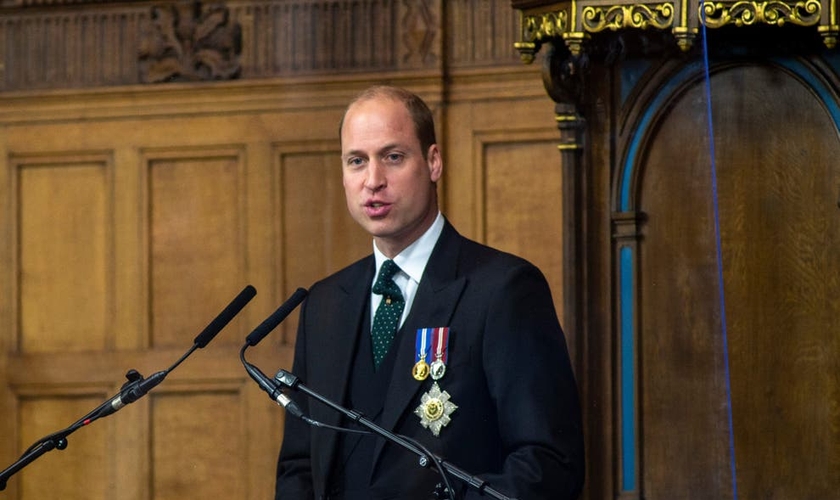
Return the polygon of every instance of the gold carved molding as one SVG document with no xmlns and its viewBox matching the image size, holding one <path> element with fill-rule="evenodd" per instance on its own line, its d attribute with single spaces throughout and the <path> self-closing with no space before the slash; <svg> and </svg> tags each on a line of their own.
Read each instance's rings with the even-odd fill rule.
<svg viewBox="0 0 840 500">
<path fill-rule="evenodd" d="M 733 25 L 739 27 L 754 24 L 765 24 L 781 26 L 787 23 L 802 26 L 814 26 L 819 23 L 823 5 L 817 0 L 810 0 L 791 3 L 779 1 L 759 2 L 740 1 L 735 3 L 713 2 L 706 2 L 702 4 L 703 13 L 706 27 L 717 28 L 728 25 Z"/>
<path fill-rule="evenodd" d="M 727 26 L 744 28 L 755 25 L 815 27 L 827 48 L 834 48 L 840 35 L 836 0 L 707 1 L 699 0 L 680 0 L 664 2 L 625 2 L 603 3 L 596 1 L 571 0 L 562 2 L 545 2 L 513 0 L 512 5 L 520 11 L 520 40 L 514 44 L 524 62 L 531 63 L 542 45 L 549 41 L 561 40 L 575 58 L 582 53 L 583 44 L 599 32 L 626 30 L 650 30 L 669 31 L 680 48 L 685 51 L 690 49 L 701 28 L 715 29 Z"/>
<path fill-rule="evenodd" d="M 673 25 L 674 7 L 672 3 L 663 3 L 652 5 L 641 4 L 631 5 L 616 5 L 604 7 L 600 6 L 585 6 L 582 11 L 582 21 L 585 31 L 595 33 L 609 29 L 614 31 L 620 29 L 630 28 L 643 29 L 651 28 L 660 29 L 667 29 Z"/>
</svg>

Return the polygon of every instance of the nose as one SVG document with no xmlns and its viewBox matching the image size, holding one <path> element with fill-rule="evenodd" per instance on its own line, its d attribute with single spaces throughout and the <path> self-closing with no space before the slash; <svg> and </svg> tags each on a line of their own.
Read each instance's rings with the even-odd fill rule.
<svg viewBox="0 0 840 500">
<path fill-rule="evenodd" d="M 379 162 L 374 160 L 369 162 L 367 169 L 365 181 L 365 188 L 373 192 L 379 191 L 381 189 L 386 185 L 386 177 L 384 173 L 384 169 Z"/>
</svg>

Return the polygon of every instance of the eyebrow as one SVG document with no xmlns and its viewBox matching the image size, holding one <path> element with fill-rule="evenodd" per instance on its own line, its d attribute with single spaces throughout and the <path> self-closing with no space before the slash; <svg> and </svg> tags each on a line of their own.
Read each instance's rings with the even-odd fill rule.
<svg viewBox="0 0 840 500">
<path fill-rule="evenodd" d="M 380 155 L 384 153 L 395 149 L 408 150 L 409 148 L 399 143 L 390 143 L 379 149 L 375 153 L 376 155 Z M 354 149 L 342 154 L 341 157 L 346 158 L 352 156 L 366 156 L 366 154 L 363 150 Z"/>
</svg>

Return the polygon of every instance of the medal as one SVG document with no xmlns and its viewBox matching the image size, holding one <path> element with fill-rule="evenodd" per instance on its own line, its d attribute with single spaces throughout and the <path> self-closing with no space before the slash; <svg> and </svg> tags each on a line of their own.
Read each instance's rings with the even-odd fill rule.
<svg viewBox="0 0 840 500">
<path fill-rule="evenodd" d="M 430 375 L 435 381 L 439 380 L 445 375 L 448 352 L 449 328 L 435 328 L 432 341 L 432 347 L 434 354 L 434 360 L 430 366 Z"/>
<path fill-rule="evenodd" d="M 419 381 L 423 381 L 429 376 L 430 372 L 430 366 L 422 359 L 413 366 L 412 373 L 413 378 Z"/>
<path fill-rule="evenodd" d="M 430 349 L 432 341 L 432 337 L 433 329 L 427 328 L 422 328 L 417 330 L 415 347 L 416 345 L 415 363 L 412 369 L 412 375 L 415 380 L 422 381 L 426 379 L 430 373 L 430 368 L 429 364 L 430 358 Z"/>
<path fill-rule="evenodd" d="M 459 407 L 450 401 L 450 396 L 446 391 L 442 391 L 435 381 L 430 390 L 422 395 L 421 400 L 421 404 L 416 408 L 414 413 L 420 418 L 420 422 L 423 427 L 431 430 L 434 436 L 438 437 L 442 428 L 449 424 L 451 420 L 450 415 Z"/>
<path fill-rule="evenodd" d="M 440 380 L 445 373 L 446 369 L 446 365 L 440 360 L 436 360 L 431 363 L 429 370 L 429 373 L 434 380 Z"/>
</svg>

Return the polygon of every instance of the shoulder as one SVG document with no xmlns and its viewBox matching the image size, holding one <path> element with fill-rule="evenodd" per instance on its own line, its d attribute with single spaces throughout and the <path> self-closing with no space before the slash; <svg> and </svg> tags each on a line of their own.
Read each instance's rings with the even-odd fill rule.
<svg viewBox="0 0 840 500">
<path fill-rule="evenodd" d="M 504 286 L 511 281 L 537 283 L 541 286 L 546 280 L 541 271 L 529 261 L 517 255 L 474 241 L 459 234 L 451 225 L 447 225 L 439 240 L 430 260 L 424 280 L 428 276 L 434 284 L 441 284 L 460 279 L 466 279 L 473 289 L 477 287 L 487 290 L 494 290 Z"/>
</svg>

